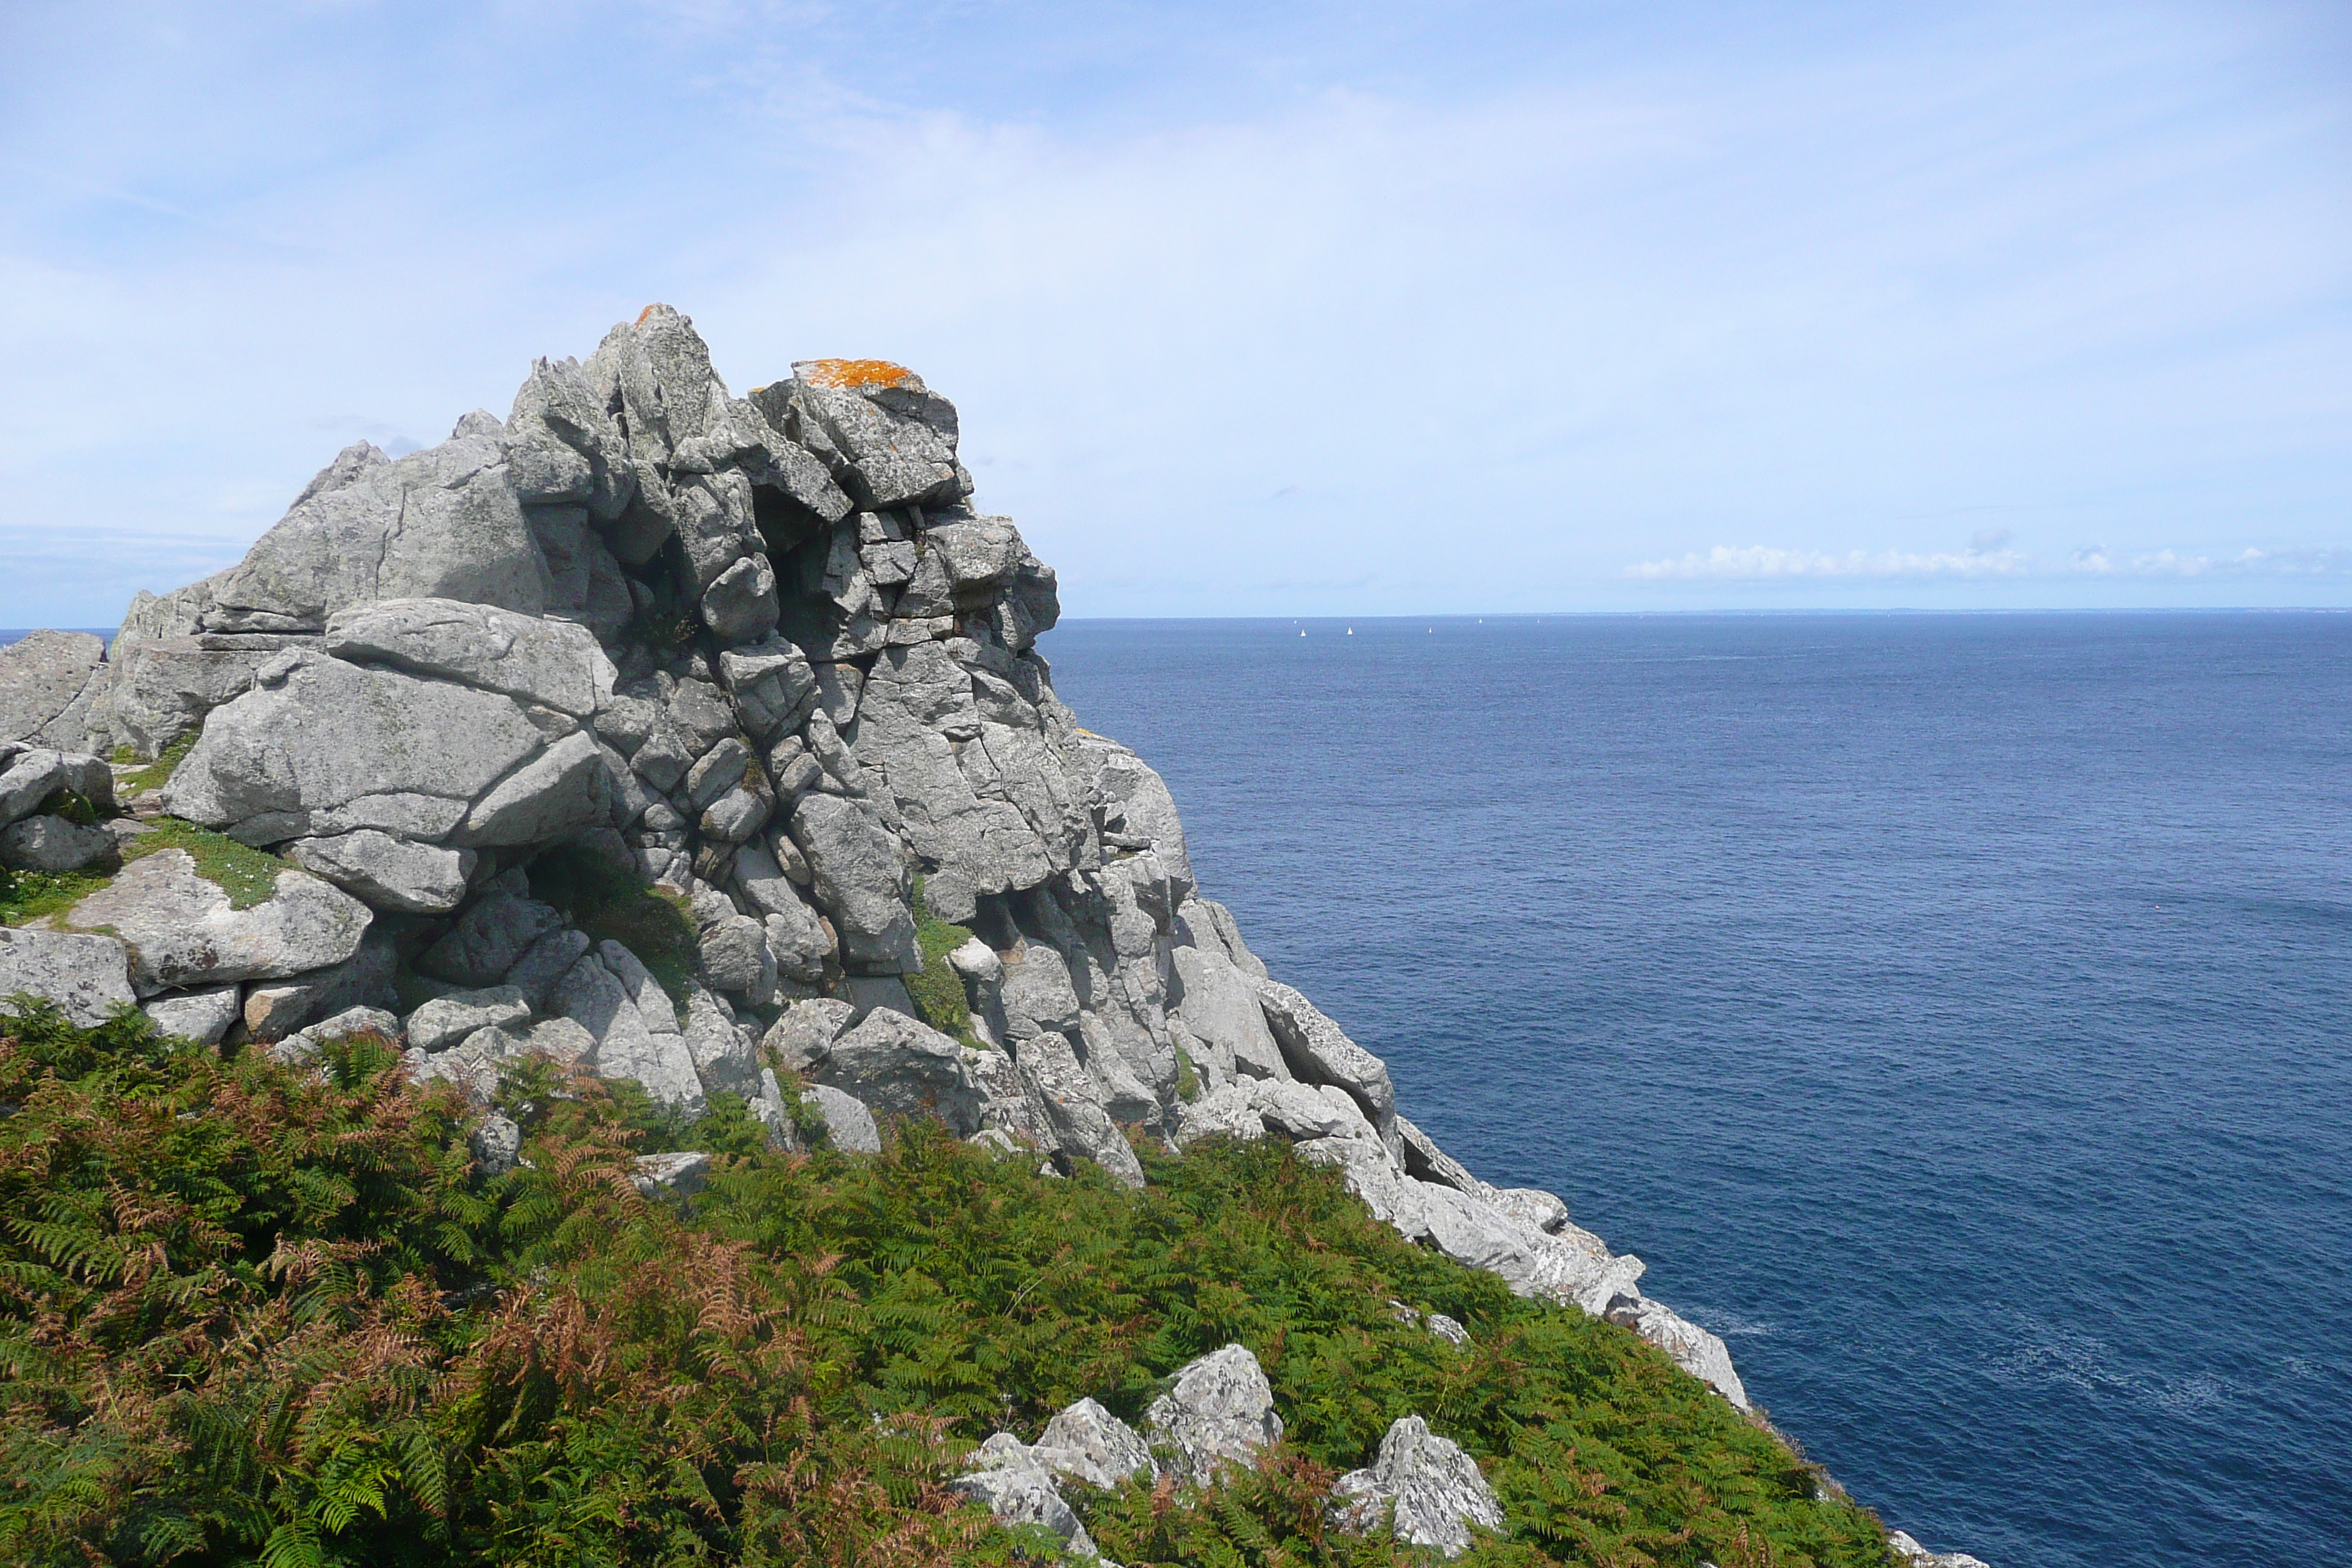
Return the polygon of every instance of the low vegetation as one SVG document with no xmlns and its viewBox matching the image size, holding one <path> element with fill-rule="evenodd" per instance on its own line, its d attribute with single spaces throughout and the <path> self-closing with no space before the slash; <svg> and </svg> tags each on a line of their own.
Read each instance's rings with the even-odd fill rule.
<svg viewBox="0 0 2352 1568">
<path fill-rule="evenodd" d="M 963 979 L 948 961 L 948 955 L 974 937 L 971 929 L 942 920 L 927 907 L 922 878 L 915 878 L 910 898 L 924 968 L 918 973 L 905 977 L 905 984 L 924 1023 L 971 1047 L 981 1044 L 973 1028 Z"/>
<path fill-rule="evenodd" d="M 1290 1434 L 1261 1464 L 1205 1494 L 1139 1484 L 1076 1500 L 1105 1554 L 1124 1564 L 1392 1564 L 1414 1553 L 1327 1525 L 1328 1489 L 1402 1414 L 1418 1412 L 1480 1458 L 1508 1511 L 1512 1534 L 1475 1548 L 1473 1564 L 1885 1565 L 1876 1521 L 1847 1502 L 1814 1500 L 1814 1478 L 1787 1449 L 1613 1324 L 1512 1298 L 1498 1282 L 1407 1244 L 1278 1142 L 1200 1147 L 1181 1162 L 1141 1149 L 1152 1186 L 1131 1194 L 1086 1168 L 1069 1181 L 911 1125 L 877 1158 L 771 1152 L 732 1103 L 695 1127 L 665 1126 L 640 1098 L 534 1064 L 508 1081 L 505 1101 L 527 1130 L 523 1167 L 487 1179 L 468 1166 L 464 1105 L 447 1086 L 408 1086 L 389 1047 L 364 1037 L 327 1047 L 316 1071 L 160 1038 L 135 1014 L 87 1032 L 20 998 L 0 1034 L 0 1561 L 42 1564 L 996 1563 L 1024 1548 L 947 1487 L 964 1451 L 999 1426 L 1033 1439 L 1049 1413 L 1085 1394 L 1135 1420 L 1166 1375 L 1192 1356 L 1237 1340 L 1264 1360 Z M 624 1178 L 632 1152 L 682 1132 L 717 1153 L 709 1187 L 691 1201 L 648 1200 Z M 1461 1350 L 1397 1317 L 1394 1300 L 1464 1321 L 1475 1342 Z"/>
</svg>

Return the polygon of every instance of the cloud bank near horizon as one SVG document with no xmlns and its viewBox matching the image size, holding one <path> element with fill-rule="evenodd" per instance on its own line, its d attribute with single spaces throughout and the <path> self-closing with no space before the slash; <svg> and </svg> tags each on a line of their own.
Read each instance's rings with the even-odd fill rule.
<svg viewBox="0 0 2352 1568">
<path fill-rule="evenodd" d="M 1366 4 L 1287 6 L 753 3 L 152 5 L 102 3 L 0 19 L 10 58 L 40 62 L 0 109 L 0 349 L 21 373 L 2 385 L 0 624 L 110 622 L 134 587 L 164 588 L 232 561 L 342 444 L 428 444 L 474 405 L 501 412 L 534 354 L 586 353 L 610 323 L 660 298 L 693 313 L 739 391 L 814 354 L 898 358 L 960 403 L 984 505 L 1014 514 L 1080 615 L 1472 613 L 1754 602 L 1844 604 L 1918 587 L 1951 603 L 2352 602 L 2352 69 L 2341 16 L 2302 5 L 1662 7 Z M 1959 548 L 1971 513 L 2000 514 L 2011 538 Z"/>
</svg>

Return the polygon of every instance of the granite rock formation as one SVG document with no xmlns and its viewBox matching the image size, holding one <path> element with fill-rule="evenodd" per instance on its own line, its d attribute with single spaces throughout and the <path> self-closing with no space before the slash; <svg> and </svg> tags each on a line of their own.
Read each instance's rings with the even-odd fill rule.
<svg viewBox="0 0 2352 1568">
<path fill-rule="evenodd" d="M 1337 1171 L 1382 1221 L 1514 1289 L 1623 1322 L 1745 1411 L 1748 1400 L 1720 1340 L 1639 1293 L 1643 1264 L 1574 1226 L 1558 1197 L 1480 1182 L 1402 1115 L 1385 1065 L 1251 953 L 1232 914 L 1197 886 L 1170 790 L 1134 752 L 1078 726 L 1035 645 L 1059 616 L 1055 578 L 1009 521 L 977 509 L 953 406 L 905 369 L 877 362 L 812 361 L 741 397 L 724 385 L 688 317 L 658 304 L 612 331 L 586 360 L 538 361 L 505 416 L 470 413 L 441 445 L 394 459 L 363 442 L 335 456 L 236 567 L 164 595 L 140 595 L 113 641 L 43 632 L 0 652 L 0 859 L 110 879 L 44 921 L 0 932 L 0 991 L 45 994 L 85 1021 L 134 1001 L 175 1033 L 300 1052 L 356 1016 L 404 1041 L 413 1070 L 488 1099 L 505 1063 L 535 1053 L 625 1079 L 690 1112 L 721 1091 L 743 1096 L 785 1145 L 818 1126 L 844 1147 L 875 1149 L 893 1117 L 937 1116 L 961 1135 L 1141 1184 L 1130 1132 L 1179 1148 L 1206 1137 L 1283 1139 Z M 1280 1433 L 1255 1360 L 1237 1347 L 1188 1372 L 1147 1425 L 1195 1477 Z M 116 864 L 119 835 L 70 820 L 73 800 L 112 816 L 117 776 L 162 761 L 170 778 L 128 803 L 275 858 L 267 897 L 231 897 L 200 857 L 173 849 Z M 591 930 L 548 882 L 558 860 L 650 889 L 688 934 L 677 963 Z M 1077 1413 L 1062 1463 L 1002 1454 L 975 1489 L 1062 1529 L 1029 1472 L 1099 1479 L 1150 1452 L 1104 1413 Z M 1419 1498 L 1429 1462 L 1474 1491 L 1425 1431 L 1365 1474 L 1364 1497 Z M 968 930 L 944 970 L 969 1019 L 919 1006 L 927 917 Z M 514 1158 L 511 1125 L 489 1117 L 475 1142 L 486 1163 Z M 649 1186 L 691 1182 L 685 1166 L 643 1173 Z"/>
</svg>

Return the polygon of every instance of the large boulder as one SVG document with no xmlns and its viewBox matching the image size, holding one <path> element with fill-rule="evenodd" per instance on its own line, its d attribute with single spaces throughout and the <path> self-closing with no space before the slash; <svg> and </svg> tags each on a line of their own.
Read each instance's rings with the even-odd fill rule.
<svg viewBox="0 0 2352 1568">
<path fill-rule="evenodd" d="M 37 747 L 24 747 L 0 742 L 0 826 L 15 822 L 36 813 L 61 790 L 81 795 L 100 812 L 111 810 L 115 803 L 111 772 L 105 763 L 89 754 Z"/>
<path fill-rule="evenodd" d="M 355 605 L 337 612 L 327 623 L 323 646 L 328 653 L 352 662 L 375 662 L 541 704 L 577 718 L 587 718 L 611 691 L 614 671 L 593 633 L 583 626 L 482 605 L 439 598 L 410 598 Z"/>
<path fill-rule="evenodd" d="M 551 585 L 548 564 L 506 476 L 506 449 L 494 418 L 471 415 L 449 441 L 392 461 L 363 445 L 349 449 L 314 480 L 291 509 L 215 587 L 202 624 L 214 631 L 320 631 L 341 608 L 384 599 L 431 597 L 495 605 L 535 616 L 546 607 Z"/>
<path fill-rule="evenodd" d="M 111 858 L 116 852 L 116 838 L 101 827 L 83 826 L 57 816 L 36 816 L 24 818 L 0 830 L 0 866 L 12 869 L 59 873 L 75 870 Z"/>
<path fill-rule="evenodd" d="M 1094 1161 L 1123 1185 L 1139 1190 L 1146 1182 L 1138 1156 L 1103 1105 L 1096 1081 L 1077 1059 L 1066 1036 L 1048 1032 L 1028 1037 L 1013 1047 L 1015 1068 L 1027 1100 L 1043 1116 L 1061 1151 Z"/>
<path fill-rule="evenodd" d="M 59 920 L 62 927 L 87 931 L 102 928 L 129 948 L 131 982 L 142 997 L 164 991 L 246 980 L 287 978 L 343 963 L 357 952 L 373 917 L 367 907 L 328 882 L 290 867 L 277 874 L 271 896 L 247 908 L 236 908 L 227 890 L 200 873 L 195 858 L 184 849 L 164 849 L 132 861 L 105 887 L 79 901 Z"/>
<path fill-rule="evenodd" d="M 1386 1132 L 1396 1114 L 1394 1089 L 1384 1062 L 1349 1038 L 1339 1026 L 1294 988 L 1267 979 L 1255 982 L 1265 1016 L 1292 1073 L 1307 1082 L 1331 1085 L 1346 1091 L 1356 1100 L 1373 1124 Z"/>
<path fill-rule="evenodd" d="M 510 697 L 318 656 L 287 654 L 257 677 L 260 685 L 211 714 L 200 739 L 163 789 L 165 810 L 257 845 L 372 828 L 411 839 L 442 840 L 466 819 L 469 806 L 545 746 L 546 735 L 522 706 Z"/>
<path fill-rule="evenodd" d="M 0 742 L 44 740 L 79 749 L 84 742 L 81 734 L 46 733 L 82 700 L 99 671 L 106 648 L 105 640 L 91 634 L 43 629 L 0 647 Z"/>
<path fill-rule="evenodd" d="M 857 1026 L 833 1042 L 825 1056 L 805 1071 L 810 1080 L 843 1090 L 876 1110 L 907 1117 L 935 1116 L 961 1136 L 968 1136 L 982 1127 L 984 1100 L 965 1060 L 966 1048 L 954 1040 L 897 1011 L 877 1008 Z"/>
<path fill-rule="evenodd" d="M 1272 1389 L 1255 1355 L 1235 1342 L 1189 1363 L 1178 1372 L 1170 1389 L 1146 1411 L 1145 1428 L 1154 1447 L 1172 1448 L 1178 1471 L 1195 1484 L 1206 1485 L 1227 1465 L 1251 1466 L 1259 1451 L 1281 1440 L 1285 1427 L 1275 1409 Z"/>
<path fill-rule="evenodd" d="M 1241 1076 L 1260 1079 L 1287 1079 L 1293 1075 L 1271 1030 L 1253 981 L 1221 951 L 1180 945 L 1171 952 L 1171 1009 L 1184 1028 L 1207 1052 L 1207 1061 L 1223 1080 Z"/>
<path fill-rule="evenodd" d="M 1361 1531 L 1378 1527 L 1392 1505 L 1395 1538 L 1402 1543 L 1437 1550 L 1444 1557 L 1457 1557 L 1473 1543 L 1472 1527 L 1499 1532 L 1506 1523 L 1502 1508 L 1475 1461 L 1456 1444 L 1433 1433 L 1418 1415 L 1399 1418 L 1382 1438 L 1374 1465 L 1344 1475 L 1335 1488 L 1335 1515 L 1344 1526 Z"/>
<path fill-rule="evenodd" d="M 904 852 L 897 837 L 863 802 L 811 791 L 796 803 L 790 823 L 791 839 L 807 858 L 820 905 L 834 918 L 845 963 L 853 969 L 877 973 L 914 973 L 923 967 L 908 897 Z"/>
<path fill-rule="evenodd" d="M 52 1001 L 74 1024 L 87 1027 L 103 1022 L 116 1009 L 135 1004 L 124 944 L 110 936 L 68 934 L 0 927 L 0 1001 L 20 994 Z"/>
<path fill-rule="evenodd" d="M 438 913 L 454 910 L 464 900 L 476 858 L 474 851 L 417 843 L 373 829 L 361 829 L 347 834 L 295 840 L 281 850 L 286 858 L 333 882 L 376 909 L 414 913 Z"/>
<path fill-rule="evenodd" d="M 1091 1398 L 1081 1398 L 1053 1416 L 1033 1450 L 1043 1464 L 1063 1476 L 1077 1479 L 1094 1487 L 1107 1489 L 1135 1475 L 1154 1476 L 1158 1472 L 1147 1442 L 1136 1430 Z"/>
<path fill-rule="evenodd" d="M 1055 1474 L 1010 1433 L 996 1433 L 967 1459 L 968 1472 L 949 1483 L 951 1488 L 986 1505 L 1000 1522 L 1009 1525 L 1042 1527 L 1062 1541 L 1068 1555 L 1081 1560 L 1099 1556 L 1089 1536 L 1060 1491 Z"/>
</svg>

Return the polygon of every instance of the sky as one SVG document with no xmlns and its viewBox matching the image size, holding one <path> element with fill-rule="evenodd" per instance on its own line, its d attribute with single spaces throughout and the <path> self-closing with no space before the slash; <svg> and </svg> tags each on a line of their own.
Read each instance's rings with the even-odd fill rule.
<svg viewBox="0 0 2352 1568">
<path fill-rule="evenodd" d="M 1444 4 L 809 3 L 18 3 L 0 17 L 0 626 L 112 626 L 134 588 L 165 590 L 233 563 L 344 444 L 431 445 L 475 406 L 503 415 L 535 355 L 587 355 L 610 325 L 660 300 L 691 315 L 738 393 L 822 355 L 898 360 L 959 404 L 982 510 L 1013 516 L 1077 616 L 1289 616 L 1741 609 L 2352 605 L 2352 9 L 2263 1 L 1933 5 Z"/>
</svg>

